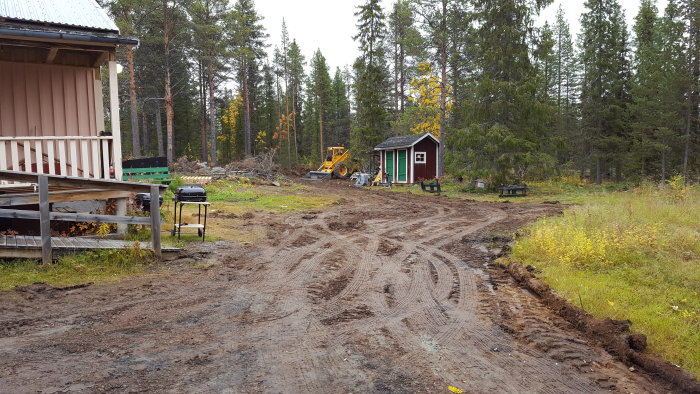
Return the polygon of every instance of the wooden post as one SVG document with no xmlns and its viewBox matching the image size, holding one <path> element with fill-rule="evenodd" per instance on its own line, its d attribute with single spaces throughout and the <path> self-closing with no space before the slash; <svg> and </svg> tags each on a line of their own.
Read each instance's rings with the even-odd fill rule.
<svg viewBox="0 0 700 394">
<path fill-rule="evenodd" d="M 112 156 L 114 171 L 114 176 L 116 180 L 122 180 L 122 152 L 121 143 L 120 120 L 118 89 L 118 79 L 117 72 L 116 53 L 111 53 L 109 61 L 109 82 L 110 104 L 110 114 L 112 137 Z M 123 216 L 126 215 L 126 199 L 117 199 L 117 215 Z M 125 235 L 127 231 L 127 225 L 118 225 L 118 234 Z"/>
<path fill-rule="evenodd" d="M 39 175 L 38 178 L 40 218 L 41 248 L 42 247 L 42 264 L 48 264 L 52 263 L 51 236 L 49 202 L 49 198 L 48 177 L 45 175 Z"/>
<path fill-rule="evenodd" d="M 122 150 L 121 143 L 120 120 L 118 89 L 118 82 L 117 71 L 116 54 L 111 54 L 109 64 L 109 81 L 110 103 L 110 112 L 111 127 L 113 142 L 113 153 L 112 157 L 113 161 L 115 180 L 122 180 Z"/>
<path fill-rule="evenodd" d="M 151 221 L 152 243 L 153 248 L 158 259 L 161 259 L 161 238 L 160 203 L 159 199 L 160 197 L 159 188 L 156 184 L 150 187 L 150 209 Z"/>
<path fill-rule="evenodd" d="M 124 198 L 118 198 L 115 200 L 116 204 L 116 216 L 127 216 L 127 205 L 128 199 Z M 117 234 L 121 236 L 126 236 L 128 229 L 128 225 L 122 223 L 117 225 Z"/>
</svg>

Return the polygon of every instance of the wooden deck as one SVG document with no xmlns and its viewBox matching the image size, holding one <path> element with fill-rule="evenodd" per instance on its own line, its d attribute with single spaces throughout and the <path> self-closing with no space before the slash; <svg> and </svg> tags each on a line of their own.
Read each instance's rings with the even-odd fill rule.
<svg viewBox="0 0 700 394">
<path fill-rule="evenodd" d="M 127 248 L 132 246 L 134 242 L 119 240 L 82 237 L 51 237 L 51 245 L 55 257 L 82 252 L 90 250 L 117 250 Z M 0 259 L 5 258 L 42 258 L 41 236 L 22 236 L 0 235 Z M 162 247 L 163 254 L 174 254 L 181 250 L 177 248 L 167 247 Z M 153 247 L 150 242 L 139 242 L 143 249 L 149 249 Z"/>
</svg>

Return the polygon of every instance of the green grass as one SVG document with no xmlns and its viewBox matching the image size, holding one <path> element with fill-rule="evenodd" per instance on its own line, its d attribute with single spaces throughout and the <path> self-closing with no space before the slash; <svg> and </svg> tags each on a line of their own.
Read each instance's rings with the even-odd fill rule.
<svg viewBox="0 0 700 394">
<path fill-rule="evenodd" d="M 596 316 L 632 320 L 632 331 L 648 335 L 650 352 L 659 354 L 700 377 L 700 246 L 700 188 L 674 188 L 663 190 L 653 186 L 645 186 L 625 192 L 601 192 L 588 195 L 584 204 L 570 209 L 561 217 L 546 219 L 527 227 L 525 236 L 517 242 L 513 252 L 513 258 L 540 269 L 542 279 L 578 306 L 582 301 L 584 309 Z"/>
<path fill-rule="evenodd" d="M 215 206 L 217 202 L 230 203 L 235 203 L 237 213 L 243 213 L 253 211 L 282 212 L 292 212 L 319 209 L 334 203 L 340 198 L 336 196 L 317 196 L 303 193 L 307 188 L 297 185 L 284 185 L 283 187 L 259 186 L 244 182 L 218 181 L 207 187 L 208 199 Z"/>
<path fill-rule="evenodd" d="M 579 182 L 578 177 L 561 177 L 546 181 L 530 181 L 526 183 L 529 188 L 528 197 L 506 198 L 499 198 L 498 192 L 491 191 L 475 190 L 465 183 L 458 183 L 451 179 L 445 179 L 441 185 L 444 195 L 453 198 L 457 198 L 488 202 L 495 202 L 510 201 L 516 203 L 540 203 L 546 201 L 556 201 L 566 204 L 581 204 L 591 198 L 606 195 L 611 192 L 629 190 L 635 186 L 631 184 L 606 182 L 600 185 L 592 185 Z M 395 185 L 391 190 L 397 192 L 404 192 L 418 194 L 428 194 L 421 190 L 420 185 Z"/>
<path fill-rule="evenodd" d="M 62 287 L 83 284 L 92 282 L 101 283 L 118 280 L 125 277 L 144 273 L 151 259 L 151 252 L 133 246 L 127 250 L 93 251 L 75 255 L 63 257 L 53 264 L 42 265 L 35 260 L 22 260 L 0 261 L 0 291 L 12 290 L 17 286 L 24 286 L 39 282 L 43 282 L 56 287 Z"/>
</svg>

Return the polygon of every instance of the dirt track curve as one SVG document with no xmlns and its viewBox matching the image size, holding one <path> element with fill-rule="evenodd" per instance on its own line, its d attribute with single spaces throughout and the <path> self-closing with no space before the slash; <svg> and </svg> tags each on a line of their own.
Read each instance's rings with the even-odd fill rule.
<svg viewBox="0 0 700 394">
<path fill-rule="evenodd" d="M 499 252 L 500 235 L 511 233 L 526 222 L 562 209 L 552 205 L 489 204 L 388 192 L 346 189 L 342 204 L 321 213 L 305 213 L 269 223 L 269 239 L 255 245 L 217 243 L 214 248 L 191 251 L 186 258 L 217 263 L 202 269 L 180 267 L 164 275 L 126 280 L 119 283 L 64 291 L 38 286 L 25 291 L 0 294 L 0 392 L 89 392 L 376 393 L 446 393 L 449 385 L 471 393 L 531 393 L 664 392 L 664 388 L 638 372 L 632 372 L 558 318 L 499 271 L 487 266 Z M 327 185 L 313 187 L 330 192 L 338 192 Z"/>
</svg>

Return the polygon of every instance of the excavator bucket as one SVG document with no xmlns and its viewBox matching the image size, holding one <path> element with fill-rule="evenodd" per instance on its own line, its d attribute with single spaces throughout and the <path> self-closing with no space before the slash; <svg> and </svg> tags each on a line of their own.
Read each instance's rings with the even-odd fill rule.
<svg viewBox="0 0 700 394">
<path fill-rule="evenodd" d="M 332 175 L 332 173 L 320 171 L 311 171 L 302 177 L 303 180 L 305 180 L 322 181 L 323 180 L 331 179 Z"/>
</svg>

